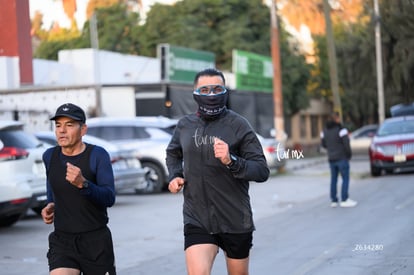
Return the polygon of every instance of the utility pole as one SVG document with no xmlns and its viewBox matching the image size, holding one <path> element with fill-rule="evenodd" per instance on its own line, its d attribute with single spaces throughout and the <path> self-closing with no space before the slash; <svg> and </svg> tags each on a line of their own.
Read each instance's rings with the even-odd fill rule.
<svg viewBox="0 0 414 275">
<path fill-rule="evenodd" d="M 328 0 L 323 0 L 323 6 L 325 19 L 326 31 L 327 42 L 328 52 L 328 56 L 331 87 L 332 93 L 333 95 L 334 111 L 339 113 L 342 122 L 342 111 L 341 102 L 339 94 L 339 88 L 337 72 L 337 64 L 336 53 L 331 22 L 330 13 L 331 9 Z"/>
<path fill-rule="evenodd" d="M 276 10 L 276 0 L 272 0 L 271 11 L 271 53 L 273 69 L 273 90 L 274 112 L 274 125 L 276 132 L 275 136 L 277 140 L 282 141 L 285 139 L 284 119 L 283 114 L 283 105 L 282 82 L 281 65 L 280 56 L 279 37 L 279 33 L 277 17 Z"/>
<path fill-rule="evenodd" d="M 94 75 L 96 96 L 96 116 L 101 116 L 102 114 L 102 104 L 101 87 L 100 72 L 101 74 L 100 67 L 100 62 L 99 57 L 100 59 L 99 50 L 99 43 L 98 34 L 97 21 L 96 12 L 94 12 L 91 17 L 90 20 L 90 36 L 91 46 L 93 50 L 94 71 Z"/>
<path fill-rule="evenodd" d="M 383 78 L 382 63 L 382 54 L 381 39 L 380 20 L 380 16 L 379 9 L 378 0 L 374 0 L 375 25 L 375 34 L 376 56 L 376 61 L 377 79 L 377 83 L 378 105 L 378 116 L 380 125 L 384 121 L 385 117 L 384 96 Z"/>
</svg>

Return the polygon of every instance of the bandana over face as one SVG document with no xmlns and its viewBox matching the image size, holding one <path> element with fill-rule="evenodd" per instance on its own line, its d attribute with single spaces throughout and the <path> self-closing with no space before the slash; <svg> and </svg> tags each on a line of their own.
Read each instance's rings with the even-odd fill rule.
<svg viewBox="0 0 414 275">
<path fill-rule="evenodd" d="M 228 92 L 224 92 L 226 93 L 216 95 L 212 95 L 204 96 L 206 95 L 193 94 L 193 99 L 197 102 L 199 107 L 198 110 L 201 116 L 207 119 L 212 119 L 216 117 L 221 114 L 225 109 L 226 111 L 226 105 L 228 97 Z"/>
</svg>

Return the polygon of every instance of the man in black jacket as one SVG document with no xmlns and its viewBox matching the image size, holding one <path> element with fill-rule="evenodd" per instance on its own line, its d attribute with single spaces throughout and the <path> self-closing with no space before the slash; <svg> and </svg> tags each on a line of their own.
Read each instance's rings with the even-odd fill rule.
<svg viewBox="0 0 414 275">
<path fill-rule="evenodd" d="M 349 174 L 350 170 L 349 161 L 352 156 L 348 134 L 348 130 L 341 125 L 339 113 L 336 112 L 331 115 L 331 120 L 328 121 L 325 128 L 321 134 L 321 139 L 322 147 L 327 149 L 331 175 L 330 195 L 331 199 L 331 207 L 338 207 L 337 186 L 338 173 L 340 173 L 342 178 L 341 201 L 339 204 L 342 207 L 353 207 L 357 205 L 356 201 L 350 199 L 348 194 L 349 186 Z"/>
<path fill-rule="evenodd" d="M 252 245 L 254 226 L 249 194 L 249 181 L 262 182 L 268 180 L 269 172 L 260 142 L 247 120 L 238 114 L 226 108 L 228 95 L 223 74 L 215 69 L 207 69 L 198 73 L 195 78 L 193 96 L 198 105 L 197 113 L 184 116 L 178 123 L 167 149 L 167 156 L 166 160 L 170 176 L 169 190 L 175 194 L 183 188 L 184 200 L 183 211 L 185 243 L 184 247 L 186 256 L 188 274 L 210 274 L 219 247 L 225 252 L 228 274 L 248 274 L 249 252 Z"/>
</svg>

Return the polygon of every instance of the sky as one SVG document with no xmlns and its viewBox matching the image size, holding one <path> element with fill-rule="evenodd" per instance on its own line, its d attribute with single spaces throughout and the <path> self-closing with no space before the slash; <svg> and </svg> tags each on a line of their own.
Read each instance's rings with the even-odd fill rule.
<svg viewBox="0 0 414 275">
<path fill-rule="evenodd" d="M 70 21 L 66 15 L 63 10 L 62 0 L 29 0 L 30 13 L 30 17 L 33 18 L 36 11 L 40 11 L 43 15 L 43 28 L 48 29 L 52 26 L 53 22 L 57 21 L 61 27 L 68 28 L 70 27 Z M 79 28 L 82 28 L 85 20 L 86 14 L 86 9 L 88 0 L 77 0 L 77 10 L 75 14 L 76 21 Z M 151 5 L 157 2 L 164 4 L 170 4 L 176 1 L 174 0 L 142 0 L 144 6 L 144 10 L 148 11 Z"/>
</svg>

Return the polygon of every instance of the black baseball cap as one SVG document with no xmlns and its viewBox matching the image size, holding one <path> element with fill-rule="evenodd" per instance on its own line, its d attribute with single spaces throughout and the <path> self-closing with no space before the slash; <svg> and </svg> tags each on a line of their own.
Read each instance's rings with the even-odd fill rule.
<svg viewBox="0 0 414 275">
<path fill-rule="evenodd" d="M 61 117 L 68 117 L 73 119 L 77 121 L 81 121 L 82 123 L 86 123 L 86 118 L 85 113 L 80 107 L 71 103 L 67 103 L 62 105 L 57 109 L 55 115 L 49 120 L 56 120 L 56 118 Z"/>
</svg>

